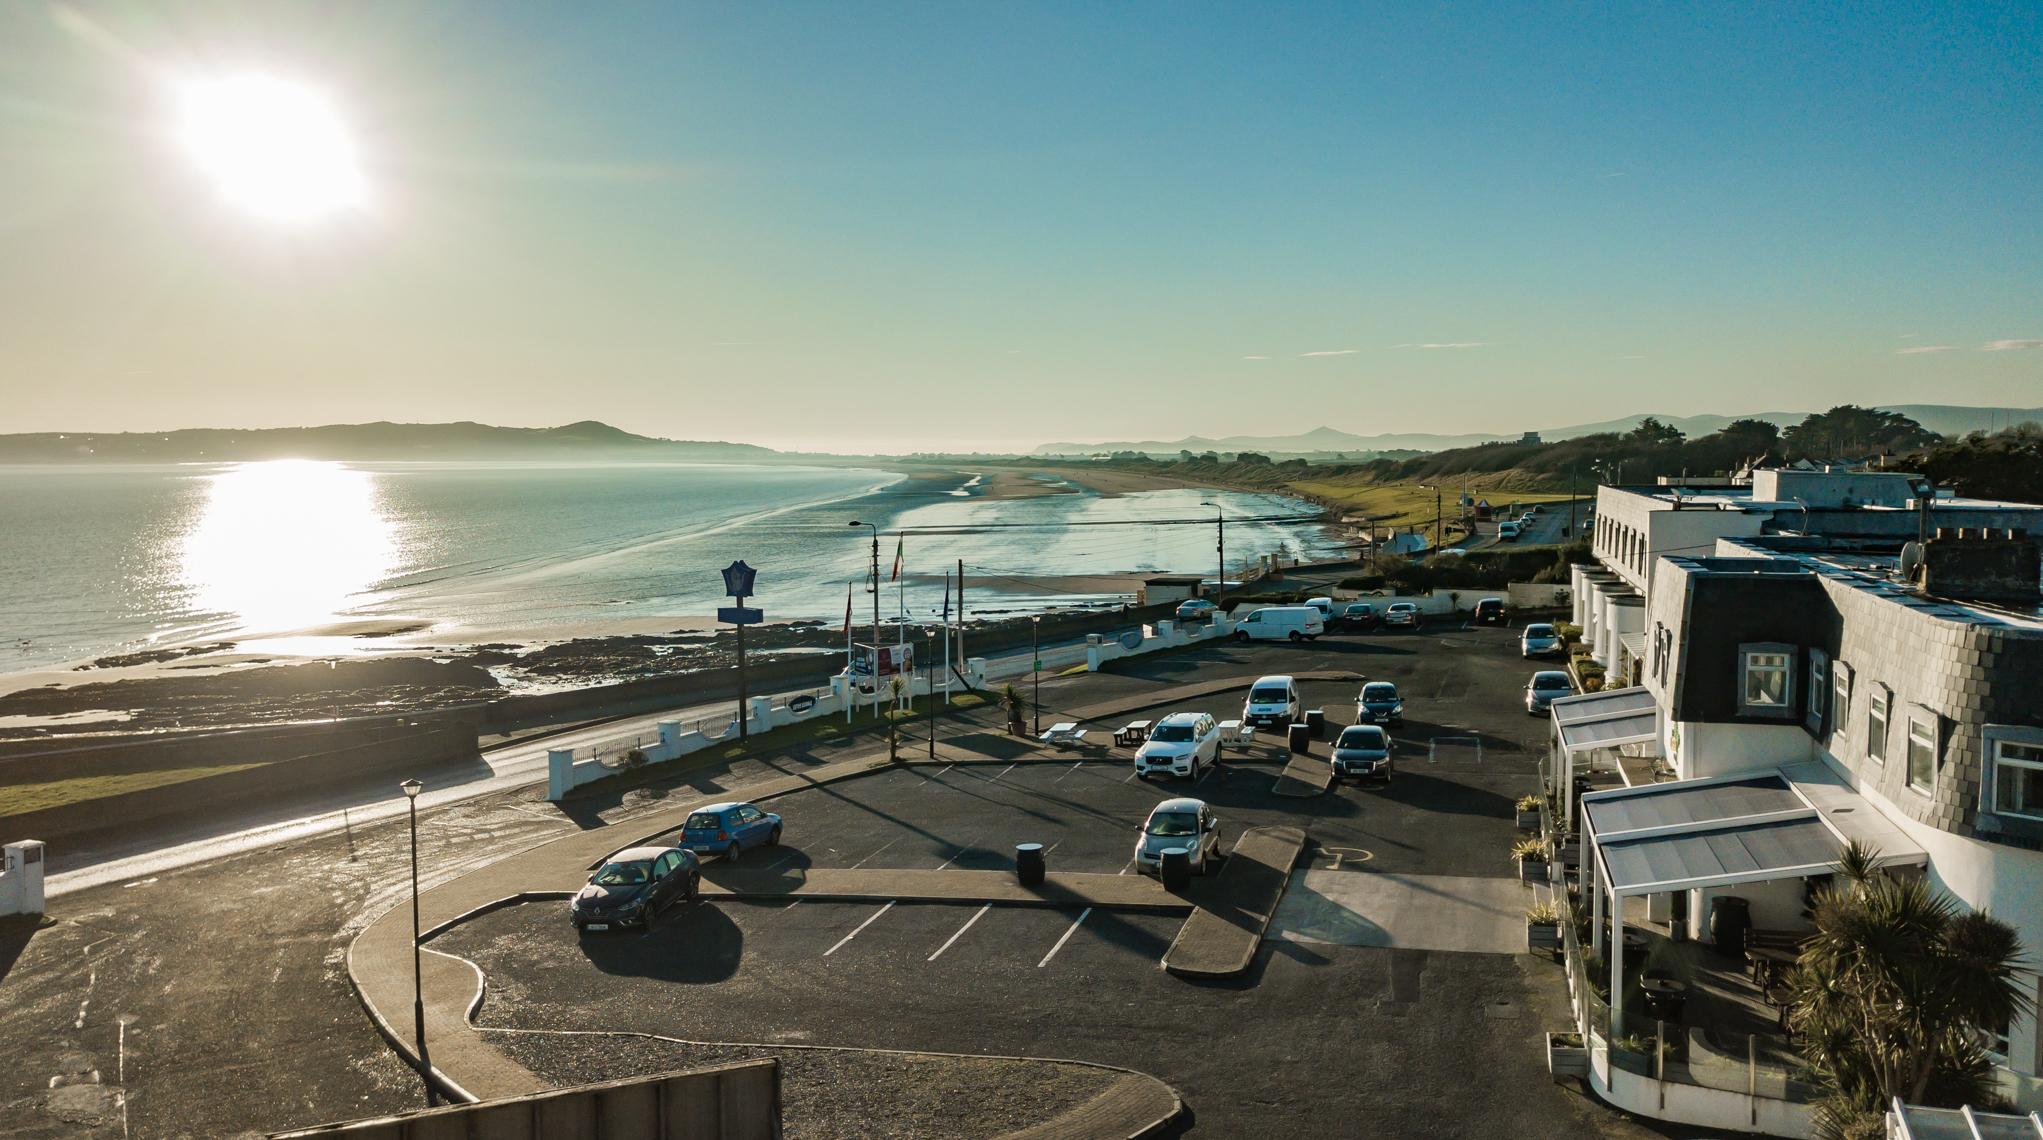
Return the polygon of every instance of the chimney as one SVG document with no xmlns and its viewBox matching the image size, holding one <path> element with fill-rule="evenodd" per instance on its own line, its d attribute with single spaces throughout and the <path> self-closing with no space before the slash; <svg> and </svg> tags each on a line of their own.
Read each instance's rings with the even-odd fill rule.
<svg viewBox="0 0 2043 1140">
<path fill-rule="evenodd" d="M 1923 548 L 1923 591 L 1927 595 L 1961 601 L 2033 604 L 2043 597 L 2043 556 L 2034 540 L 2021 529 L 1971 528 L 1939 528 Z"/>
</svg>

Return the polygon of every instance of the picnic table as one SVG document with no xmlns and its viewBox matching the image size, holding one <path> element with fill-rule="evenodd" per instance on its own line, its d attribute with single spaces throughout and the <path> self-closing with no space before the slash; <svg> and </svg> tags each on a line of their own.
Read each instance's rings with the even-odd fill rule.
<svg viewBox="0 0 2043 1140">
<path fill-rule="evenodd" d="M 1221 721 L 1219 726 L 1222 736 L 1222 744 L 1238 747 L 1246 747 L 1254 743 L 1255 729 L 1253 725 L 1247 725 L 1237 719 Z"/>
<path fill-rule="evenodd" d="M 1114 741 L 1116 745 L 1125 746 L 1139 745 L 1146 737 L 1152 723 L 1149 719 L 1131 721 L 1114 732 Z"/>
<path fill-rule="evenodd" d="M 1803 944 L 1812 936 L 1810 932 L 1794 932 L 1753 928 L 1746 932 L 1745 949 L 1755 982 L 1763 988 L 1771 985 L 1799 960 Z"/>
<path fill-rule="evenodd" d="M 1076 745 L 1082 742 L 1087 733 L 1074 722 L 1059 722 L 1044 730 L 1039 739 L 1045 743 L 1062 746 Z"/>
</svg>

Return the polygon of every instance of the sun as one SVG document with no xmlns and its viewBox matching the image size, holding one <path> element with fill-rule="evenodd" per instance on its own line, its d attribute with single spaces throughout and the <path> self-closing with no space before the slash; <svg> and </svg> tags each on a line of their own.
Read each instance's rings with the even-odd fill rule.
<svg viewBox="0 0 2043 1140">
<path fill-rule="evenodd" d="M 310 220 L 361 207 L 366 203 L 367 188 L 345 125 L 325 98 L 311 88 L 267 75 L 246 74 L 185 84 L 180 91 L 180 137 L 189 154 L 226 200 L 256 215 L 281 222 Z"/>
</svg>

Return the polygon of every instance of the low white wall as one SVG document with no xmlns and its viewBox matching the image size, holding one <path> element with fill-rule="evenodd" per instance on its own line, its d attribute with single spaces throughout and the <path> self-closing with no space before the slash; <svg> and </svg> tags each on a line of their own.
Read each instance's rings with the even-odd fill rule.
<svg viewBox="0 0 2043 1140">
<path fill-rule="evenodd" d="M 747 704 L 747 732 L 760 733 L 800 722 L 845 713 L 847 697 L 854 708 L 866 708 L 892 699 L 886 689 L 873 693 L 855 691 L 842 673 L 832 679 L 828 694 L 803 693 L 753 697 Z M 739 737 L 736 712 L 725 721 L 685 731 L 678 720 L 658 721 L 658 742 L 642 747 L 647 766 L 669 762 Z M 578 786 L 615 774 L 623 769 L 606 765 L 596 757 L 577 759 L 571 749 L 549 750 L 548 800 L 558 802 Z M 910 700 L 927 699 L 933 687 L 939 697 L 947 691 L 958 692 L 956 679 L 940 674 L 933 680 L 926 672 L 916 672 L 903 691 Z M 986 660 L 971 657 L 963 671 L 972 691 L 986 688 Z"/>
<path fill-rule="evenodd" d="M 1180 623 L 1166 619 L 1122 634 L 1091 634 L 1083 648 L 1088 671 L 1096 671 L 1107 661 L 1205 642 L 1223 640 L 1232 634 L 1235 622 L 1233 616 L 1216 614 L 1210 621 L 1195 623 Z M 1242 606 L 1243 613 L 1263 606 Z"/>
<path fill-rule="evenodd" d="M 1624 1070 L 1612 1071 L 1606 1049 L 1591 1049 L 1590 1083 L 1598 1095 L 1616 1107 L 1643 1116 L 1733 1132 L 1766 1134 L 1787 1137 L 1809 1137 L 1814 1135 L 1814 1110 L 1810 1105 L 1672 1081 L 1662 1082 Z"/>
</svg>

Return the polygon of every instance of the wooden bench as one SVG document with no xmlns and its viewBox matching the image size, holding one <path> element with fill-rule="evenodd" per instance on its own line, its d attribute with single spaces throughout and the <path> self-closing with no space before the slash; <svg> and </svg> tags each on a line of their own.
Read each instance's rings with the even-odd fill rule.
<svg viewBox="0 0 2043 1140">
<path fill-rule="evenodd" d="M 1112 734 L 1116 746 L 1138 746 L 1145 740 L 1152 723 L 1149 719 L 1130 721 Z"/>
<path fill-rule="evenodd" d="M 1068 747 L 1081 744 L 1087 734 L 1086 730 L 1079 728 L 1075 722 L 1062 722 L 1051 726 L 1042 733 L 1039 739 L 1044 743 L 1062 747 Z"/>
</svg>

